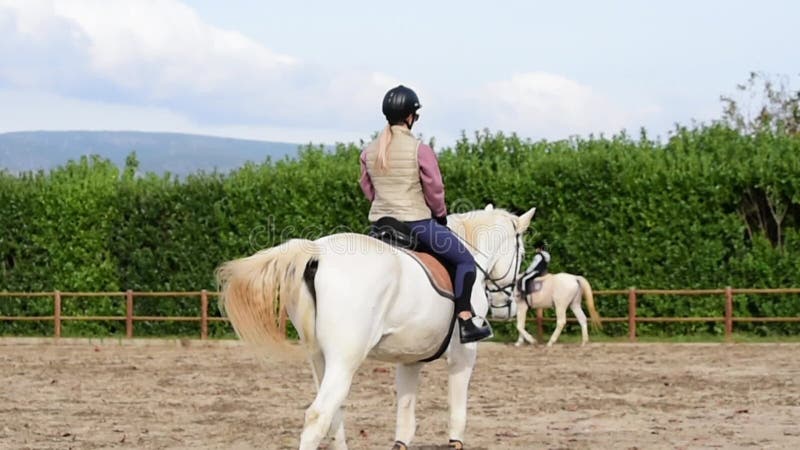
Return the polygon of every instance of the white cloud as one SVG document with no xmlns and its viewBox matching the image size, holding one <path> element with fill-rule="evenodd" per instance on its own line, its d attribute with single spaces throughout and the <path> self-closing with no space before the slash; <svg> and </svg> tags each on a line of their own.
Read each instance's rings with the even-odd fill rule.
<svg viewBox="0 0 800 450">
<path fill-rule="evenodd" d="M 54 3 L 54 11 L 56 15 L 73 21 L 90 39 L 89 51 L 92 69 L 121 86 L 148 91 L 155 98 L 169 98 L 173 89 L 179 89 L 198 94 L 212 92 L 221 87 L 228 88 L 237 87 L 241 90 L 253 89 L 263 80 L 275 79 L 298 64 L 294 58 L 271 51 L 237 32 L 219 29 L 204 23 L 190 8 L 173 0 L 141 0 L 134 2 L 122 0 L 85 0 Z"/>
<path fill-rule="evenodd" d="M 0 0 L 0 87 L 36 90 L 80 99 L 169 109 L 201 124 L 213 125 L 270 123 L 279 126 L 329 126 L 339 124 L 366 124 L 373 120 L 380 97 L 394 82 L 389 76 L 377 73 L 330 71 L 274 51 L 235 31 L 225 30 L 205 23 L 193 10 L 177 0 L 27 0 L 23 2 Z"/>
<path fill-rule="evenodd" d="M 79 83 L 88 76 L 87 57 L 88 38 L 74 22 L 57 16 L 42 2 L 37 1 L 12 3 L 4 0 L 0 0 L 0 79 L 0 83 L 23 88 L 36 88 L 52 90 L 64 90 Z"/>
<path fill-rule="evenodd" d="M 513 130 L 523 135 L 539 138 L 563 138 L 570 135 L 605 132 L 610 133 L 617 132 L 637 118 L 638 114 L 627 111 L 608 97 L 583 84 L 559 75 L 542 72 L 514 74 L 510 79 L 492 82 L 485 85 L 475 100 L 481 121 L 491 129 Z M 648 110 L 642 110 L 646 115 Z"/>
<path fill-rule="evenodd" d="M 379 103 L 386 89 L 400 82 L 385 73 L 323 67 L 273 50 L 238 32 L 209 25 L 180 0 L 0 0 L 0 98 L 16 98 L 16 103 L 0 103 L 0 129 L 138 129 L 156 131 L 202 132 L 272 140 L 288 139 L 295 142 L 349 140 L 365 137 L 382 126 Z M 444 145 L 452 144 L 463 129 L 468 133 L 478 129 L 514 131 L 531 138 L 562 138 L 572 134 L 613 133 L 626 126 L 633 129 L 662 113 L 656 107 L 623 105 L 591 87 L 557 74 L 529 71 L 483 85 L 476 95 L 427 89 L 423 80 L 402 80 L 415 88 L 423 99 L 422 122 L 414 129 Z"/>
</svg>

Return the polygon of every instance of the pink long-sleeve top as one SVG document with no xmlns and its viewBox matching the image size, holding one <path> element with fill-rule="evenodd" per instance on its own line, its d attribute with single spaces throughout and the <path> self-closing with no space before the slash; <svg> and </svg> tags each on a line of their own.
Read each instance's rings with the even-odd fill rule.
<svg viewBox="0 0 800 450">
<path fill-rule="evenodd" d="M 437 159 L 435 153 L 431 147 L 424 143 L 420 143 L 418 149 L 418 163 L 420 171 L 420 180 L 426 203 L 429 206 L 434 217 L 442 217 L 447 215 L 447 211 L 445 201 L 445 193 L 443 181 Z M 365 195 L 369 201 L 373 201 L 375 197 L 374 187 L 367 170 L 366 153 L 366 149 L 360 154 L 361 170 L 360 185 Z"/>
</svg>

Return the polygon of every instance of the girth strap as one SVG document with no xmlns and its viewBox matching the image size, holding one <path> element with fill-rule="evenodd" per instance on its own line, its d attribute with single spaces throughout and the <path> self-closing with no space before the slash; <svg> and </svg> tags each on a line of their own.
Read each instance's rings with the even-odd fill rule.
<svg viewBox="0 0 800 450">
<path fill-rule="evenodd" d="M 439 348 L 436 353 L 429 357 L 421 360 L 418 362 L 428 362 L 433 361 L 441 357 L 441 356 L 447 349 L 452 338 L 453 332 L 454 327 L 457 315 L 454 306 L 453 315 L 450 324 L 448 333 Z"/>
</svg>

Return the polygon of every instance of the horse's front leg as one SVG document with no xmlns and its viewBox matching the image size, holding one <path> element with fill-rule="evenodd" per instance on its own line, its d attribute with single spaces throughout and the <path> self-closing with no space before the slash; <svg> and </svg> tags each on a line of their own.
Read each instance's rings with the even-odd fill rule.
<svg viewBox="0 0 800 450">
<path fill-rule="evenodd" d="M 525 326 L 527 316 L 528 306 L 526 301 L 517 302 L 517 310 L 516 325 L 519 336 L 517 342 L 516 340 L 515 346 L 519 346 L 523 344 L 523 342 L 527 342 L 531 344 L 535 344 L 536 342 L 535 338 L 526 331 Z"/>
<path fill-rule="evenodd" d="M 395 438 L 396 443 L 394 448 L 402 449 L 410 443 L 414 436 L 416 430 L 415 407 L 422 363 L 416 363 L 412 364 L 398 364 L 396 371 L 397 407 L 396 430 Z"/>
<path fill-rule="evenodd" d="M 454 448 L 462 448 L 466 426 L 468 393 L 469 383 L 476 359 L 477 351 L 477 343 L 464 344 L 456 343 L 451 346 L 451 351 L 447 358 L 449 376 L 448 380 L 449 406 L 450 412 L 449 431 L 450 441 Z"/>
</svg>

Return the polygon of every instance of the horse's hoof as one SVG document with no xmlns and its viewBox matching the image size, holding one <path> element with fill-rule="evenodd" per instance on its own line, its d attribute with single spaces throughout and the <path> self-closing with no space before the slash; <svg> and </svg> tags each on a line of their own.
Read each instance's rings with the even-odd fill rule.
<svg viewBox="0 0 800 450">
<path fill-rule="evenodd" d="M 448 447 L 452 449 L 459 450 L 463 450 L 464 448 L 463 442 L 458 440 L 454 440 L 450 439 L 448 443 Z"/>
<path fill-rule="evenodd" d="M 408 450 L 408 448 L 406 444 L 400 441 L 396 441 L 393 446 L 391 450 Z"/>
<path fill-rule="evenodd" d="M 516 347 L 520 347 L 522 344 L 521 342 L 517 342 L 513 345 Z"/>
</svg>

